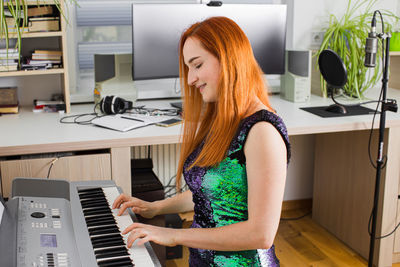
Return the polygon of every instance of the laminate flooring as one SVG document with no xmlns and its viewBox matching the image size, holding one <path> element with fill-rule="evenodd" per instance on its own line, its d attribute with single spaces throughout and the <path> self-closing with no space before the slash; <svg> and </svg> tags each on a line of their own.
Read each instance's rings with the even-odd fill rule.
<svg viewBox="0 0 400 267">
<path fill-rule="evenodd" d="M 275 239 L 276 254 L 280 260 L 281 267 L 345 267 L 363 267 L 367 266 L 367 261 L 311 219 L 311 214 L 310 214 L 298 220 L 281 220 L 277 235 Z M 165 267 L 184 267 L 188 266 L 188 249 L 184 247 L 183 252 L 183 257 L 180 259 L 168 260 Z M 298 217 L 308 212 L 304 210 L 294 210 L 284 211 L 281 217 L 288 218 Z M 392 266 L 395 267 L 400 267 L 400 262 Z M 188 222 L 186 226 L 190 225 Z"/>
</svg>

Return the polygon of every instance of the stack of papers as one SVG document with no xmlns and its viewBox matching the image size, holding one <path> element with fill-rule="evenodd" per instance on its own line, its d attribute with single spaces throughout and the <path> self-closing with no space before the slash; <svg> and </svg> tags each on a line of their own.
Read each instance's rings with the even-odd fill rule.
<svg viewBox="0 0 400 267">
<path fill-rule="evenodd" d="M 152 116 L 137 114 L 118 114 L 116 115 L 110 115 L 97 118 L 92 120 L 92 124 L 103 127 L 118 131 L 125 132 L 133 129 L 142 127 L 154 124 L 172 118 L 169 116 Z"/>
</svg>

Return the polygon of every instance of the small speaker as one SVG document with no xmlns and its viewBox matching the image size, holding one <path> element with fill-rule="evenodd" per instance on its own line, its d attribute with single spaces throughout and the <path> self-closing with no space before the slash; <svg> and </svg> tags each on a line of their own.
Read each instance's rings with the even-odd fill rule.
<svg viewBox="0 0 400 267">
<path fill-rule="evenodd" d="M 285 74 L 281 76 L 281 97 L 287 100 L 294 102 L 305 102 L 309 100 L 311 95 L 311 51 L 307 50 L 286 50 L 285 69 Z"/>
</svg>

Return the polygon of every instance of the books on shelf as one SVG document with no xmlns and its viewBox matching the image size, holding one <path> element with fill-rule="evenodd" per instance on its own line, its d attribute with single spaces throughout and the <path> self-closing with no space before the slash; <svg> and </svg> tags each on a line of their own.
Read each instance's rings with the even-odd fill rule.
<svg viewBox="0 0 400 267">
<path fill-rule="evenodd" d="M 18 69 L 18 63 L 16 63 L 12 65 L 0 65 L 0 72 L 11 71 L 17 71 Z"/>
<path fill-rule="evenodd" d="M 7 48 L 1 48 L 0 51 L 0 60 L 17 59 L 18 59 L 19 55 L 18 50 L 17 48 L 11 48 L 5 49 Z"/>
<path fill-rule="evenodd" d="M 64 111 L 66 110 L 66 106 L 64 102 L 65 101 L 56 101 L 48 100 L 50 101 L 44 100 L 36 100 L 35 98 L 34 103 L 34 107 L 33 112 L 53 112 Z"/>
<path fill-rule="evenodd" d="M 0 72 L 9 71 L 14 71 L 18 70 L 18 60 L 19 56 L 17 48 L 1 48 L 0 51 Z"/>
<path fill-rule="evenodd" d="M 17 87 L 0 87 L 0 107 L 3 106 L 13 106 L 18 105 Z"/>
<path fill-rule="evenodd" d="M 17 88 L 18 87 L 0 87 L 0 114 L 13 113 L 18 113 L 19 109 L 18 105 Z"/>
<path fill-rule="evenodd" d="M 0 59 L 0 65 L 7 65 L 15 63 L 17 63 L 16 60 L 17 59 L 13 59 L 7 58 L 9 59 Z"/>
<path fill-rule="evenodd" d="M 17 105 L 12 105 L 8 106 L 0 106 L 0 114 L 14 114 L 18 113 L 19 109 L 19 106 Z"/>
<path fill-rule="evenodd" d="M 34 50 L 34 53 L 37 54 L 53 55 L 62 56 L 62 51 L 58 50 Z"/>
<path fill-rule="evenodd" d="M 60 29 L 60 22 L 59 17 L 37 17 L 33 18 L 29 18 L 28 20 L 29 20 L 28 24 L 29 32 L 42 32 L 55 31 L 59 31 Z"/>
<path fill-rule="evenodd" d="M 36 53 L 32 53 L 32 60 L 54 60 L 61 61 L 62 56 L 61 55 L 53 54 L 41 54 L 34 52 Z"/>
<path fill-rule="evenodd" d="M 52 15 L 54 11 L 52 6 L 39 6 L 35 7 L 29 7 L 27 11 L 28 13 L 28 17 L 34 17 L 39 16 Z"/>
<path fill-rule="evenodd" d="M 9 53 L 18 53 L 18 48 L 14 47 L 15 48 L 0 48 L 0 54 L 4 54 L 8 52 Z"/>
</svg>

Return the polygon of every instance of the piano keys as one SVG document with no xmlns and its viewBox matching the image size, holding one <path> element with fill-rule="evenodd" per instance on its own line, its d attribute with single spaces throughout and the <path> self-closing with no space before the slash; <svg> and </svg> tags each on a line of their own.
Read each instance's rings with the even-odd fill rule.
<svg viewBox="0 0 400 267">
<path fill-rule="evenodd" d="M 59 267 L 126 266 L 144 267 L 161 266 L 151 246 L 148 242 L 140 246 L 135 243 L 129 249 L 126 245 L 128 236 L 120 233 L 136 219 L 132 211 L 128 210 L 121 216 L 117 215 L 118 210 L 112 210 L 112 204 L 121 191 L 112 180 L 98 181 L 70 182 L 62 180 L 53 180 L 30 178 L 17 178 L 13 180 L 12 197 L 6 204 L 2 219 L 0 223 L 0 266 L 16 266 L 20 267 L 29 266 Z"/>
<path fill-rule="evenodd" d="M 117 215 L 118 209 L 112 210 L 112 205 L 114 201 L 120 194 L 116 187 L 96 187 L 85 189 L 77 189 L 79 197 L 90 238 L 94 251 L 97 262 L 99 266 L 113 266 L 114 262 L 118 266 L 153 266 L 152 261 L 144 246 L 139 246 L 135 243 L 130 249 L 126 246 L 128 235 L 122 236 L 120 233 L 128 226 L 134 222 L 126 212 L 120 216 Z"/>
</svg>

